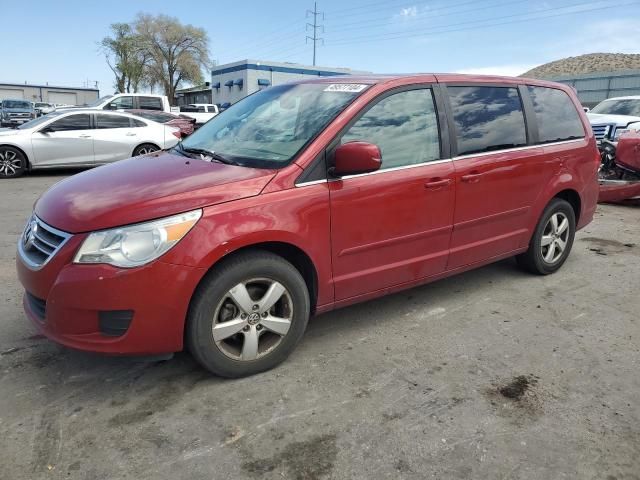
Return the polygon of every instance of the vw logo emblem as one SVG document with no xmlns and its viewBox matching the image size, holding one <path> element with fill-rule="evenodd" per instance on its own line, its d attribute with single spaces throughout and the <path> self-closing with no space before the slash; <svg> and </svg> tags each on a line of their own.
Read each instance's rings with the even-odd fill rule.
<svg viewBox="0 0 640 480">
<path fill-rule="evenodd" d="M 259 322 L 260 318 L 260 315 L 257 313 L 251 313 L 248 318 L 248 322 L 250 325 L 254 325 Z"/>
</svg>

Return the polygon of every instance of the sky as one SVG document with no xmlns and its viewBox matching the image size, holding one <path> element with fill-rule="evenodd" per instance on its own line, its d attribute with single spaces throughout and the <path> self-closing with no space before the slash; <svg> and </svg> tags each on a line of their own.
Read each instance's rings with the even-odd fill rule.
<svg viewBox="0 0 640 480">
<path fill-rule="evenodd" d="M 472 0 L 319 0 L 318 30 L 317 65 L 349 68 L 377 73 L 447 72 L 518 75 L 540 64 L 570 56 L 598 52 L 640 53 L 640 0 Z M 211 58 L 220 65 L 246 58 L 312 64 L 312 45 L 305 37 L 314 33 L 306 24 L 314 19 L 306 11 L 314 9 L 312 0 L 179 1 L 173 0 L 120 0 L 100 1 L 0 0 L 3 46 L 0 62 L 0 82 L 31 83 L 72 86 L 98 85 L 101 95 L 113 93 L 113 77 L 97 44 L 109 31 L 110 23 L 132 21 L 138 12 L 171 15 L 184 23 L 204 28 L 209 35 Z"/>
</svg>

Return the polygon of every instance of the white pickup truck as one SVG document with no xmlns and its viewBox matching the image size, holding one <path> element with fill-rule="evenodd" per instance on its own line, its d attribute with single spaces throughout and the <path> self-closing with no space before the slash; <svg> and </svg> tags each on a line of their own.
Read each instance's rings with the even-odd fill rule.
<svg viewBox="0 0 640 480">
<path fill-rule="evenodd" d="M 196 125 L 201 125 L 205 123 L 215 116 L 219 114 L 219 109 L 217 105 L 209 104 L 191 104 L 180 107 L 180 114 L 188 116 L 196 120 Z"/>
<path fill-rule="evenodd" d="M 136 93 L 120 93 L 101 97 L 91 104 L 81 107 L 70 107 L 56 108 L 56 110 L 66 110 L 70 108 L 86 108 L 106 110 L 127 111 L 125 110 L 136 109 L 171 112 L 171 107 L 167 97 L 163 95 Z"/>
</svg>

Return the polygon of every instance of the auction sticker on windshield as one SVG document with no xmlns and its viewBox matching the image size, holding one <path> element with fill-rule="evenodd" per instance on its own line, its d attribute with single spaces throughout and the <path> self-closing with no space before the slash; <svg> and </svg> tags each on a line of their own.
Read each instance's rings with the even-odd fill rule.
<svg viewBox="0 0 640 480">
<path fill-rule="evenodd" d="M 363 91 L 367 86 L 366 84 L 332 84 L 324 89 L 324 91 L 331 92 L 346 92 L 350 93 Z"/>
</svg>

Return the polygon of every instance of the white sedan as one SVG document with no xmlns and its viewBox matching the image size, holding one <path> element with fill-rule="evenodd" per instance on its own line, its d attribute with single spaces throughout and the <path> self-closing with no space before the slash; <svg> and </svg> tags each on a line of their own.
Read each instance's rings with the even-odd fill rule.
<svg viewBox="0 0 640 480">
<path fill-rule="evenodd" d="M 171 147 L 177 144 L 180 138 L 179 128 L 161 124 L 125 113 L 75 109 L 70 111 L 54 112 L 26 123 L 15 129 L 0 129 L 0 178 L 18 177 L 28 170 L 44 168 L 71 167 L 90 167 L 128 158 Z"/>
</svg>

